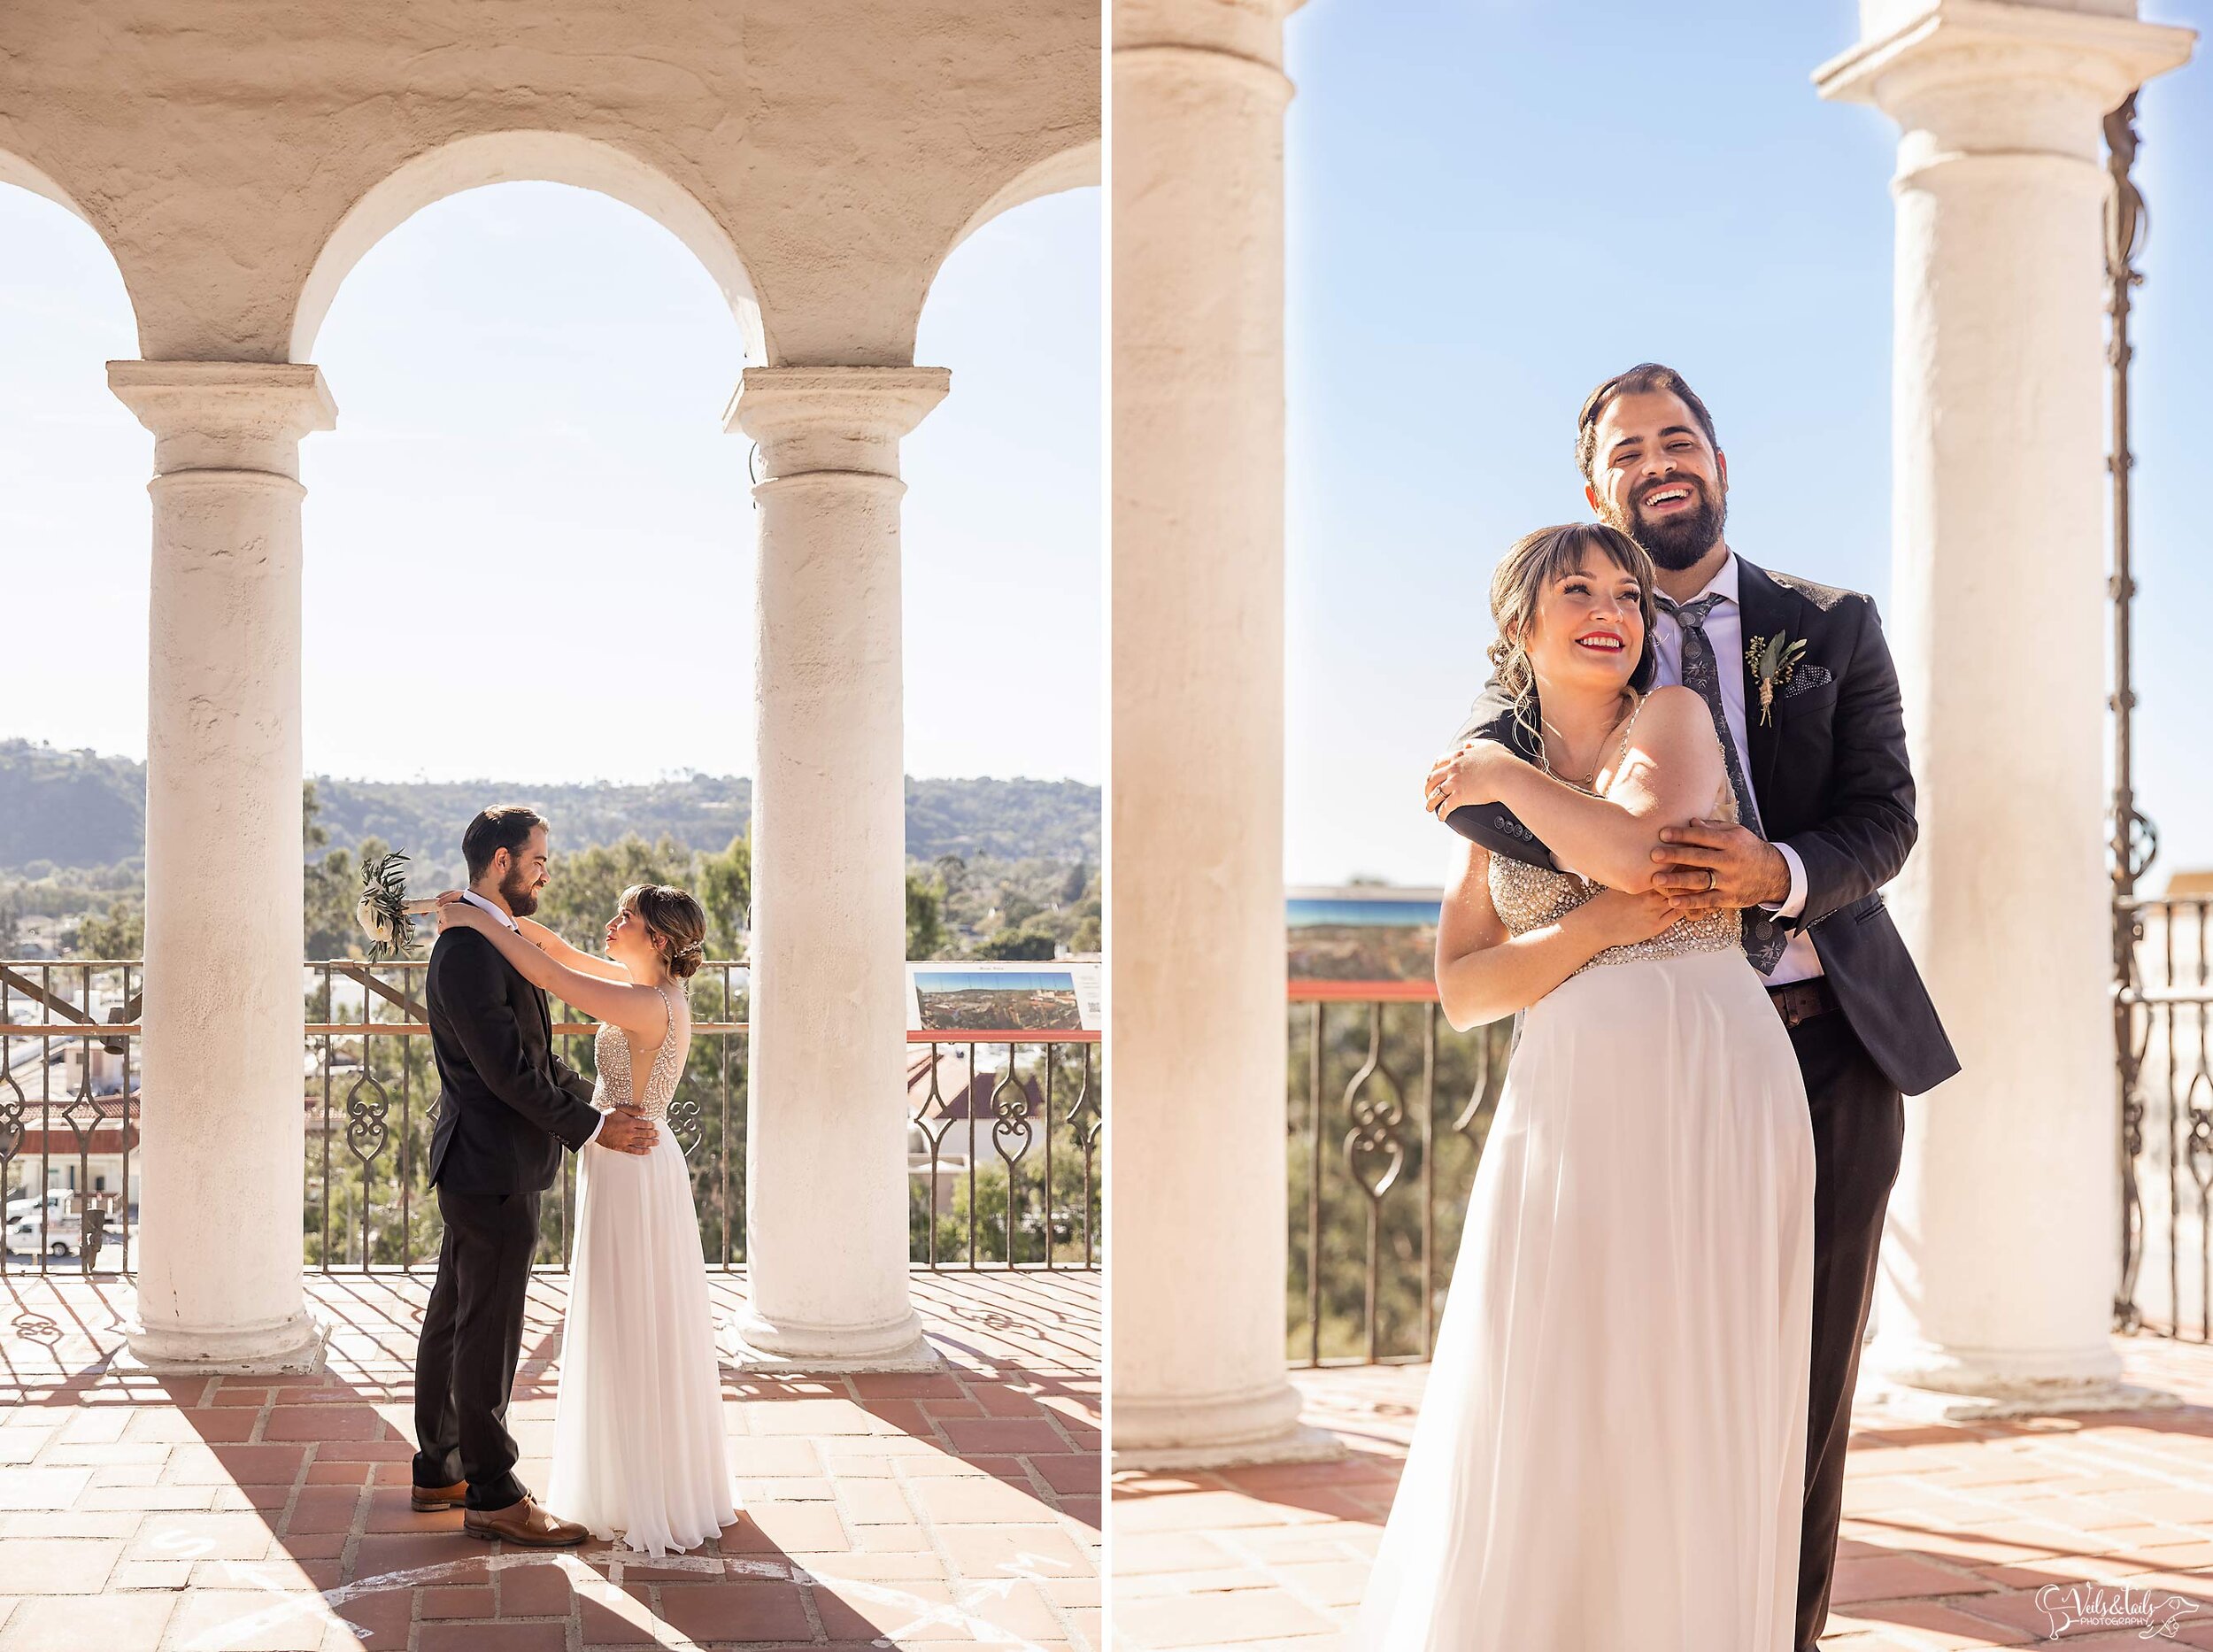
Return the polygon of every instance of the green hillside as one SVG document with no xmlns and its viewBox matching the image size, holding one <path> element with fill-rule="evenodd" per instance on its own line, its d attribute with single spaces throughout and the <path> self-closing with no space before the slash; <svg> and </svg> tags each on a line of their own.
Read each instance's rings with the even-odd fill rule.
<svg viewBox="0 0 2213 1652">
<path fill-rule="evenodd" d="M 695 775 L 641 784 L 531 784 L 502 781 L 445 784 L 315 778 L 320 824 L 335 843 L 350 845 L 372 837 L 412 853 L 425 874 L 435 870 L 458 882 L 460 831 L 475 810 L 491 802 L 528 802 L 552 822 L 556 853 L 635 834 L 651 843 L 666 834 L 692 850 L 719 851 L 748 826 L 752 781 L 742 777 Z M 104 884 L 89 876 L 143 857 L 145 766 L 126 759 L 15 741 L 0 741 L 0 879 Z M 907 851 L 924 863 L 947 857 L 1099 862 L 1102 800 L 1099 788 L 1070 781 L 910 778 L 906 783 Z"/>
</svg>

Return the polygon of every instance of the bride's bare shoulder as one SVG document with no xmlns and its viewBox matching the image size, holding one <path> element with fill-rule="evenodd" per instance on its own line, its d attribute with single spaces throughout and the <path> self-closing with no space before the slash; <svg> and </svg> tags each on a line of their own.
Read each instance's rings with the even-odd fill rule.
<svg viewBox="0 0 2213 1652">
<path fill-rule="evenodd" d="M 1621 753 L 1622 763 L 1606 778 L 1608 785 L 1640 768 L 1649 776 L 1645 784 L 1657 784 L 1670 791 L 1678 786 L 1705 787 L 1724 771 L 1711 712 L 1698 692 L 1682 685 L 1666 685 L 1653 690 L 1639 707 Z M 1642 760 L 1631 763 L 1631 752 Z"/>
<path fill-rule="evenodd" d="M 1655 687 L 1646 696 L 1639 712 L 1638 732 L 1645 736 L 1675 734 L 1702 727 L 1710 728 L 1710 714 L 1703 699 L 1695 691 L 1677 683 Z"/>
</svg>

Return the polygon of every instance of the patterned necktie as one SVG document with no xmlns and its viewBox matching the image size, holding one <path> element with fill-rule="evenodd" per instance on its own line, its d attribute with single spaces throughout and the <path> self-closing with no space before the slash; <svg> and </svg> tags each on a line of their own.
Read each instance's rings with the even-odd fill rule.
<svg viewBox="0 0 2213 1652">
<path fill-rule="evenodd" d="M 1716 592 L 1681 605 L 1655 593 L 1659 606 L 1677 618 L 1682 632 L 1681 672 L 1683 684 L 1699 694 L 1707 705 L 1723 754 L 1726 776 L 1737 803 L 1739 822 L 1755 835 L 1764 836 L 1757 804 L 1743 772 L 1738 750 L 1726 720 L 1715 652 L 1703 627 L 1713 607 L 1723 598 Z M 1770 913 L 1754 907 L 1743 911 L 1745 952 L 1755 969 L 1764 976 L 1771 973 L 1787 945 L 1788 937 Z"/>
</svg>

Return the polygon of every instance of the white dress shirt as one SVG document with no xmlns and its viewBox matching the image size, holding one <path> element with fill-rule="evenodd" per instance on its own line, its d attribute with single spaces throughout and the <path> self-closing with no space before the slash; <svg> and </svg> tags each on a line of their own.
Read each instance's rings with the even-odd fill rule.
<svg viewBox="0 0 2213 1652">
<path fill-rule="evenodd" d="M 474 891 L 465 890 L 460 893 L 462 899 L 489 913 L 511 932 L 520 934 L 519 925 L 508 912 L 497 905 L 476 894 Z M 605 1123 L 606 1115 L 603 1113 L 590 1135 L 587 1137 L 583 1145 L 590 1145 L 597 1138 Z"/>
<path fill-rule="evenodd" d="M 1724 720 L 1748 787 L 1752 783 L 1742 660 L 1744 646 L 1737 560 L 1731 552 L 1696 598 L 1716 594 L 1720 598 L 1709 611 L 1703 628 L 1715 654 Z M 1802 930 L 1787 931 L 1786 947 L 1766 982 L 1779 986 L 1824 974 L 1809 937 Z M 1659 612 L 1654 639 L 1658 685 L 1679 685 L 1682 682 L 1682 627 L 1663 606 Z M 1795 918 L 1802 912 L 1808 892 L 1807 877 L 1800 856 L 1786 844 L 1775 843 L 1789 870 L 1790 886 L 1786 899 L 1764 908 L 1783 918 Z"/>
</svg>

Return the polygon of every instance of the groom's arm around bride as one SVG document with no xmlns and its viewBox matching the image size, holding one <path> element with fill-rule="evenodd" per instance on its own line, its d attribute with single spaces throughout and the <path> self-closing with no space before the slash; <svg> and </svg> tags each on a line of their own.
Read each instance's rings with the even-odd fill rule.
<svg viewBox="0 0 2213 1652">
<path fill-rule="evenodd" d="M 505 961 L 490 938 L 465 929 L 443 933 L 434 947 L 428 984 L 435 1040 L 442 1025 L 461 1062 L 438 1062 L 445 1095 L 433 1149 L 431 1181 L 465 1192 L 541 1192 L 557 1174 L 561 1150 L 579 1151 L 600 1131 L 604 1117 L 592 1105 L 593 1085 L 550 1047 L 550 1020 L 540 1038 L 530 1040 L 515 999 L 537 995 Z M 606 1123 L 619 1137 L 600 1139 L 603 1146 L 623 1146 L 633 1124 L 652 1130 L 649 1121 L 608 1117 Z"/>
<path fill-rule="evenodd" d="M 441 1092 L 428 1173 L 444 1226 L 436 1280 L 425 1309 L 418 1354 L 413 1507 L 425 1512 L 466 1503 L 465 1530 L 532 1547 L 580 1542 L 585 1530 L 538 1509 L 514 1472 L 519 1449 L 504 1423 L 518 1361 L 533 1256 L 537 1247 L 539 1197 L 559 1177 L 563 1154 L 592 1143 L 634 1154 L 652 1150 L 659 1127 L 634 1113 L 598 1111 L 590 1085 L 554 1053 L 548 1000 L 506 961 L 490 938 L 464 928 L 445 929 L 434 946 L 425 979 L 431 1036 Z M 484 810 L 464 835 L 472 901 L 507 923 L 533 910 L 547 876 L 547 833 L 544 822 L 526 808 Z"/>
</svg>

